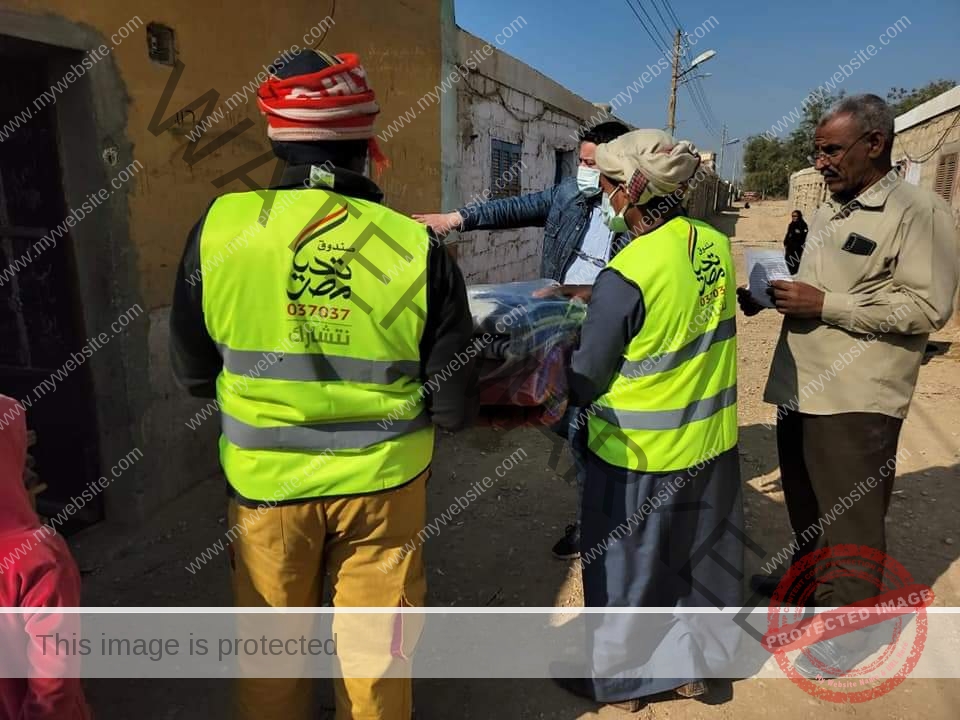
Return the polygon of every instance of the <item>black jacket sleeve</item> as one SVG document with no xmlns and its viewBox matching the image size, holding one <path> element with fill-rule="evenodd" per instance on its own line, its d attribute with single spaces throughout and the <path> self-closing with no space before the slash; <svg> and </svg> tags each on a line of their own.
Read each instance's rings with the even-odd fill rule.
<svg viewBox="0 0 960 720">
<path fill-rule="evenodd" d="M 432 233 L 428 259 L 427 316 L 420 345 L 422 378 L 428 391 L 426 402 L 433 424 L 450 431 L 460 430 L 472 422 L 478 413 L 479 403 L 475 389 L 479 368 L 475 355 L 466 351 L 472 342 L 474 326 L 467 298 L 465 281 L 459 268 L 442 243 Z"/>
<path fill-rule="evenodd" d="M 172 368 L 178 383 L 194 397 L 215 398 L 215 381 L 222 368 L 222 358 L 214 342 L 209 335 L 204 321 L 202 305 L 202 277 L 200 255 L 200 234 L 206 214 L 189 233 L 185 250 L 178 269 L 170 314 L 170 331 L 169 340 Z"/>
<path fill-rule="evenodd" d="M 594 286 L 578 349 L 573 354 L 569 376 L 570 402 L 577 407 L 587 407 L 608 389 L 621 365 L 625 348 L 642 327 L 645 319 L 645 307 L 641 290 L 614 270 L 609 268 L 600 272 Z"/>
</svg>

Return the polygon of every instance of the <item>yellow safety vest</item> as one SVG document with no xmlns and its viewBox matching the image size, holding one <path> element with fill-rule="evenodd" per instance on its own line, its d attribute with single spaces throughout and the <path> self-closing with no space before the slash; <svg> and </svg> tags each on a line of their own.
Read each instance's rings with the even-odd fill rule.
<svg viewBox="0 0 960 720">
<path fill-rule="evenodd" d="M 217 395 L 222 417 L 220 457 L 227 479 L 239 496 L 250 501 L 279 503 L 321 497 L 369 493 L 399 486 L 421 474 L 432 460 L 434 431 L 424 408 L 419 346 L 425 322 L 428 237 L 425 227 L 380 205 L 321 189 L 273 190 L 272 205 L 255 192 L 228 194 L 216 200 L 205 217 L 200 240 L 204 316 L 207 330 L 221 351 L 224 367 L 217 380 Z M 262 207 L 273 208 L 265 227 L 257 221 Z"/>
<path fill-rule="evenodd" d="M 588 412 L 589 448 L 608 463 L 635 471 L 670 472 L 693 467 L 732 448 L 737 442 L 735 299 L 736 279 L 728 238 L 702 221 L 679 216 L 650 233 L 636 238 L 607 265 L 641 290 L 645 308 L 645 320 L 639 333 L 627 345 L 622 366 L 608 389 Z"/>
</svg>

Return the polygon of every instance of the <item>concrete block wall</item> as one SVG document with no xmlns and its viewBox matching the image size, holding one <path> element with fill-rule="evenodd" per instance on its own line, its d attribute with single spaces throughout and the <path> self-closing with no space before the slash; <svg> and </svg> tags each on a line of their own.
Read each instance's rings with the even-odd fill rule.
<svg viewBox="0 0 960 720">
<path fill-rule="evenodd" d="M 685 195 L 684 202 L 688 216 L 708 221 L 715 215 L 714 207 L 723 210 L 729 206 L 730 194 L 730 183 L 721 180 L 712 172 L 703 176 L 699 182 L 692 184 Z"/>
<path fill-rule="evenodd" d="M 495 180 L 491 171 L 491 150 L 493 138 L 522 145 L 521 163 L 519 167 L 521 193 L 537 192 L 553 186 L 556 172 L 556 150 L 571 151 L 577 148 L 576 131 L 583 120 L 552 108 L 536 97 L 478 73 L 473 73 L 460 83 L 458 117 L 461 159 L 459 185 L 463 205 L 491 198 Z M 459 263 L 468 283 L 493 283 L 517 281 L 539 277 L 543 229 L 537 227 L 499 231 L 474 231 L 455 238 Z"/>
<path fill-rule="evenodd" d="M 540 94 L 535 87 L 535 95 L 520 91 L 499 80 L 483 75 L 481 69 L 463 80 L 458 91 L 461 164 L 459 174 L 459 185 L 463 205 L 489 198 L 495 179 L 491 175 L 491 147 L 493 138 L 522 145 L 521 188 L 523 193 L 539 191 L 553 186 L 556 172 L 556 150 L 575 151 L 578 146 L 575 133 L 583 120 L 572 113 L 566 113 L 539 99 Z M 458 261 L 468 283 L 497 283 L 539 278 L 543 228 L 526 228 L 517 230 L 475 231 L 456 237 Z M 687 208 L 691 216 L 707 220 L 713 216 L 715 202 L 721 208 L 727 207 L 729 199 L 729 184 L 718 180 L 714 173 L 709 173 L 687 195 Z"/>
<path fill-rule="evenodd" d="M 822 177 L 814 168 L 808 168 L 792 174 L 790 180 L 788 197 L 791 208 L 800 210 L 805 217 L 809 219 L 817 208 L 826 198 L 827 189 Z"/>
</svg>

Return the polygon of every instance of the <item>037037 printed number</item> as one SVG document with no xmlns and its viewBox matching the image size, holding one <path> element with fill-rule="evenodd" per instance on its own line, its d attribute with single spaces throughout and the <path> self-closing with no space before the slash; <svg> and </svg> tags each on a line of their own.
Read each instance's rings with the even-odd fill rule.
<svg viewBox="0 0 960 720">
<path fill-rule="evenodd" d="M 288 315 L 295 316 L 317 316 L 323 318 L 328 318 L 334 320 L 345 320 L 348 316 L 350 312 L 350 308 L 342 308 L 320 305 L 297 303 L 289 303 L 287 307 Z"/>
</svg>

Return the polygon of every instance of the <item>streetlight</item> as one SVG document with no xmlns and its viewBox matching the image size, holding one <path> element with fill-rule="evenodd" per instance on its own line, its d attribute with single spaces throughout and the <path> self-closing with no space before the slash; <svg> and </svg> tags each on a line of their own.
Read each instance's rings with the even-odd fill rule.
<svg viewBox="0 0 960 720">
<path fill-rule="evenodd" d="M 721 133 L 720 153 L 717 174 L 717 181 L 714 205 L 714 212 L 719 211 L 719 194 L 720 186 L 723 181 L 722 175 L 723 169 L 724 150 L 726 146 L 734 145 L 740 142 L 740 138 L 727 139 L 726 134 L 726 127 L 723 123 Z"/>
<path fill-rule="evenodd" d="M 672 136 L 676 127 L 676 113 L 677 91 L 681 79 L 701 64 L 713 58 L 717 54 L 715 50 L 707 50 L 696 57 L 687 69 L 681 72 L 679 68 L 681 45 L 681 34 L 677 29 L 675 37 L 670 100 L 668 110 L 668 131 Z M 690 77 L 685 82 L 696 78 Z"/>
<path fill-rule="evenodd" d="M 720 153 L 718 171 L 718 175 L 722 180 L 723 167 L 724 147 L 736 144 L 740 142 L 740 138 L 735 138 L 728 140 L 726 137 L 726 129 L 725 124 L 722 127 Z"/>
<path fill-rule="evenodd" d="M 700 64 L 709 60 L 713 58 L 717 54 L 715 50 L 707 50 L 695 58 L 691 63 L 688 69 L 682 75 L 691 70 Z"/>
</svg>

